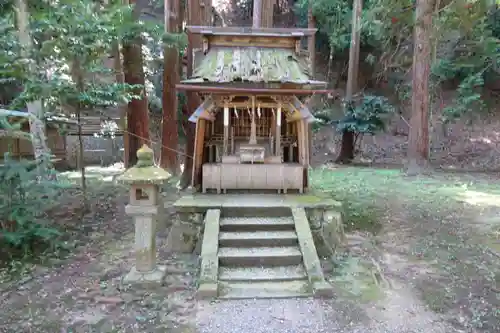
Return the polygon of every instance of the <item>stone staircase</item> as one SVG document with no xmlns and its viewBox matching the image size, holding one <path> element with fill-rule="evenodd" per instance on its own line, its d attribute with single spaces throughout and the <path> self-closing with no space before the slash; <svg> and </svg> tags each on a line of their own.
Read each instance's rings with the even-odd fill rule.
<svg viewBox="0 0 500 333">
<path fill-rule="evenodd" d="M 205 233 L 202 251 L 202 267 L 199 291 L 202 297 L 218 297 L 224 299 L 271 298 L 308 297 L 330 288 L 324 280 L 321 270 L 319 260 L 316 254 L 312 237 L 305 214 L 295 213 L 289 208 L 265 208 L 253 207 L 252 209 L 244 208 L 234 208 L 221 210 L 208 210 L 205 222 Z M 306 228 L 296 227 L 297 223 L 307 223 Z M 208 237 L 214 237 L 217 233 L 218 244 Z M 306 250 L 312 243 L 313 251 Z M 316 282 L 321 282 L 318 289 Z M 297 232 L 299 228 L 305 232 Z"/>
</svg>

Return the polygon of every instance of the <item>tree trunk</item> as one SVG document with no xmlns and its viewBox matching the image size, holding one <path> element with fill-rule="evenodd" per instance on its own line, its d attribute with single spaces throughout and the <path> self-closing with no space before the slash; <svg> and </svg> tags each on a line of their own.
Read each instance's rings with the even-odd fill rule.
<svg viewBox="0 0 500 333">
<path fill-rule="evenodd" d="M 354 154 L 355 134 L 353 131 L 344 130 L 342 134 L 341 149 L 339 155 L 336 160 L 336 163 L 343 164 L 347 164 L 351 163 L 354 158 Z"/>
<path fill-rule="evenodd" d="M 40 99 L 32 102 L 27 102 L 27 108 L 29 116 L 29 125 L 35 160 L 50 159 L 50 151 L 46 143 L 45 124 L 42 119 L 44 118 L 42 102 Z M 29 56 L 29 51 L 32 47 L 32 43 L 29 28 L 29 14 L 25 0 L 17 0 L 16 7 L 16 11 L 18 30 L 19 39 L 23 52 L 22 56 L 28 58 Z M 29 71 L 32 72 L 37 71 L 32 65 Z"/>
<path fill-rule="evenodd" d="M 308 42 L 308 48 L 310 64 L 311 72 L 311 76 L 315 78 L 315 63 L 316 49 L 315 51 L 316 41 L 315 36 L 314 34 L 309 37 Z M 309 0 L 308 11 L 308 28 L 311 29 L 315 29 L 316 27 L 316 20 L 313 14 L 312 7 L 312 0 Z"/>
<path fill-rule="evenodd" d="M 195 129 L 195 125 L 187 120 L 190 116 L 202 102 L 200 97 L 194 92 L 186 92 L 187 104 L 183 109 L 183 120 L 182 124 L 186 137 L 186 146 L 183 172 L 178 187 L 182 189 L 188 187 L 192 182 L 193 159 L 194 151 Z M 188 11 L 187 20 L 187 24 L 195 26 L 206 25 L 210 25 L 210 16 L 207 12 L 211 6 L 209 6 L 210 1 L 206 0 L 201 1 L 189 0 L 187 5 Z M 193 48 L 202 48 L 202 41 L 200 35 L 190 35 L 188 36 L 187 59 L 187 77 L 191 77 L 193 70 Z"/>
<path fill-rule="evenodd" d="M 83 195 L 83 213 L 87 213 L 90 207 L 88 199 L 85 169 L 84 154 L 84 148 L 82 134 L 81 109 L 82 111 L 81 103 L 79 102 L 75 105 L 75 112 L 77 117 L 78 127 L 78 135 L 79 149 L 77 159 L 77 167 L 81 173 L 81 183 Z M 84 77 L 82 71 L 82 67 L 80 62 L 78 58 L 74 58 L 72 63 L 71 70 L 72 78 L 76 84 L 77 89 L 80 94 L 84 94 L 85 90 L 84 81 Z"/>
<path fill-rule="evenodd" d="M 429 89 L 429 82 L 431 59 L 431 43 L 432 5 L 429 0 L 417 0 L 416 7 L 416 23 L 414 29 L 414 47 L 412 81 L 412 109 L 410 122 L 407 163 L 405 169 L 408 174 L 417 174 L 423 172 L 428 168 L 429 160 L 429 108 L 430 104 Z"/>
<path fill-rule="evenodd" d="M 123 57 L 123 67 L 125 83 L 132 85 L 139 85 L 142 87 L 135 89 L 134 94 L 142 96 L 140 99 L 133 99 L 128 103 L 127 112 L 127 129 L 129 136 L 128 159 L 128 165 L 133 167 L 137 162 L 137 158 L 136 153 L 142 144 L 150 144 L 149 127 L 149 113 L 147 99 L 145 91 L 145 79 L 143 67 L 142 42 L 139 35 L 134 41 L 125 41 L 122 49 Z M 139 12 L 134 8 L 135 17 L 138 18 Z M 129 3 L 135 5 L 135 0 L 130 0 Z"/>
<path fill-rule="evenodd" d="M 311 77 L 315 79 L 315 74 L 316 68 L 315 64 L 316 54 L 316 42 L 315 33 L 309 37 L 308 42 L 308 51 L 309 55 L 310 67 Z M 313 0 L 309 0 L 308 9 L 308 28 L 312 29 L 316 29 L 316 20 L 313 14 L 312 7 Z M 312 124 L 308 124 L 308 133 L 309 153 L 310 159 L 313 152 L 313 143 Z"/>
<path fill-rule="evenodd" d="M 127 148 L 129 147 L 129 137 L 127 129 L 127 105 L 119 104 L 118 107 L 120 110 L 120 123 L 119 125 L 122 130 L 124 153 L 123 157 L 124 167 L 129 169 L 128 161 L 129 163 L 129 152 Z M 113 64 L 114 69 L 115 73 L 115 77 L 116 83 L 121 84 L 125 83 L 123 69 L 122 60 L 119 43 L 115 43 L 112 48 Z"/>
<path fill-rule="evenodd" d="M 177 115 L 178 111 L 177 94 L 175 86 L 179 81 L 179 52 L 176 48 L 167 46 L 164 50 L 163 83 L 162 100 L 162 139 L 161 158 L 160 165 L 172 174 L 178 174 L 178 161 L 177 157 L 178 151 L 178 128 Z M 165 33 L 178 33 L 178 17 L 180 4 L 179 0 L 165 0 Z"/>
<path fill-rule="evenodd" d="M 355 0 L 353 8 L 351 39 L 349 58 L 348 77 L 345 100 L 347 106 L 349 105 L 353 98 L 354 92 L 358 89 L 357 84 L 359 65 L 360 38 L 362 6 L 363 6 L 362 0 Z M 338 156 L 335 162 L 346 164 L 351 163 L 354 158 L 355 133 L 350 130 L 344 130 L 342 133 L 342 137 L 341 148 Z"/>
</svg>

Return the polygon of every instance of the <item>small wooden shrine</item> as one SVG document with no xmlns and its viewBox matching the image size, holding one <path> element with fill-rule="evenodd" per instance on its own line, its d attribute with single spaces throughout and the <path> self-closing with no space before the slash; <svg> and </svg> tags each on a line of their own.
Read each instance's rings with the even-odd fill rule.
<svg viewBox="0 0 500 333">
<path fill-rule="evenodd" d="M 310 75 L 309 53 L 301 49 L 302 39 L 315 33 L 316 29 L 304 29 L 201 27 L 187 27 L 188 33 L 202 35 L 203 49 L 193 53 L 193 76 L 177 85 L 177 89 L 199 93 L 203 98 L 203 102 L 192 115 L 189 120 L 196 123 L 196 132 L 193 168 L 193 187 L 202 191 L 214 190 L 218 193 L 230 190 L 276 190 L 280 193 L 295 190 L 301 193 L 308 187 L 310 124 L 315 118 L 303 103 L 303 99 L 317 93 L 330 93 L 325 82 L 313 80 Z"/>
</svg>

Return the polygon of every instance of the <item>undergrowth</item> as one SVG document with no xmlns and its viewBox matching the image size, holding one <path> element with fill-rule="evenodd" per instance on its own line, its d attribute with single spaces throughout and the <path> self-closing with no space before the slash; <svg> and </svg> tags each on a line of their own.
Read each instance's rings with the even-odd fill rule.
<svg viewBox="0 0 500 333">
<path fill-rule="evenodd" d="M 63 234 L 46 216 L 46 212 L 59 205 L 62 191 L 67 187 L 63 181 L 52 180 L 53 176 L 41 177 L 41 172 L 51 174 L 50 170 L 43 170 L 44 166 L 37 165 L 32 161 L 21 161 L 9 159 L 7 155 L 0 169 L 0 268 L 2 272 L 0 276 L 2 280 L 6 280 L 5 271 L 13 278 L 24 274 L 25 270 L 29 269 L 30 264 L 43 262 L 48 258 L 58 253 L 65 247 L 61 238 Z"/>
</svg>

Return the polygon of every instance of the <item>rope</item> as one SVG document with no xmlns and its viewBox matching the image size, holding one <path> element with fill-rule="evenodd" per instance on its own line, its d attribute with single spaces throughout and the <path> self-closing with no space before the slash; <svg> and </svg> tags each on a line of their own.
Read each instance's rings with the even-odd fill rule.
<svg viewBox="0 0 500 333">
<path fill-rule="evenodd" d="M 122 130 L 123 133 L 126 133 L 142 140 L 150 143 L 151 144 L 159 144 L 162 148 L 166 148 L 167 150 L 172 151 L 177 153 L 177 155 L 181 155 L 185 157 L 193 159 L 193 156 L 185 153 L 176 149 L 164 145 L 160 142 L 154 141 L 150 139 L 147 139 L 136 134 L 128 131 L 126 130 Z"/>
</svg>

